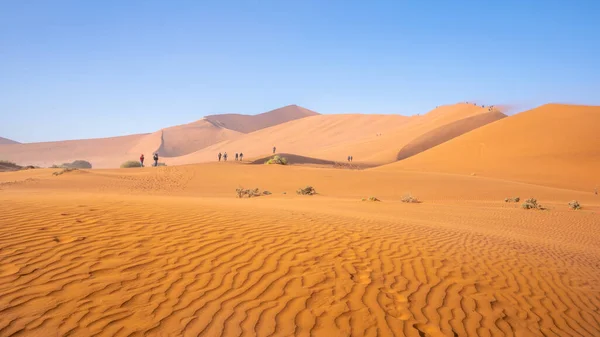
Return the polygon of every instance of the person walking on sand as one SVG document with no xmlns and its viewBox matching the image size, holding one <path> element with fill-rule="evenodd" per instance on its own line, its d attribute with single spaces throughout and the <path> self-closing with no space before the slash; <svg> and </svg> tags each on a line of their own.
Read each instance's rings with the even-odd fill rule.
<svg viewBox="0 0 600 337">
<path fill-rule="evenodd" d="M 141 167 L 144 167 L 144 155 L 142 154 L 141 153 L 140 160 Z"/>
<path fill-rule="evenodd" d="M 227 158 L 228 156 L 226 151 L 223 156 L 223 160 L 226 161 L 227 161 Z"/>
<path fill-rule="evenodd" d="M 274 145 L 273 149 L 273 153 L 274 155 L 276 151 L 276 147 Z"/>
<path fill-rule="evenodd" d="M 154 166 L 156 167 L 158 166 L 158 162 L 159 158 L 157 151 L 156 154 L 155 152 L 153 157 L 154 161 Z"/>
<path fill-rule="evenodd" d="M 222 155 L 220 151 L 218 154 L 218 160 L 220 163 Z"/>
<path fill-rule="evenodd" d="M 244 160 L 243 159 L 243 153 L 240 153 L 239 156 L 240 161 Z"/>
<path fill-rule="evenodd" d="M 353 160 L 353 156 L 348 157 L 350 158 L 350 162 L 354 161 Z"/>
<path fill-rule="evenodd" d="M 235 153 L 235 161 L 238 161 L 239 157 L 238 153 Z"/>
</svg>

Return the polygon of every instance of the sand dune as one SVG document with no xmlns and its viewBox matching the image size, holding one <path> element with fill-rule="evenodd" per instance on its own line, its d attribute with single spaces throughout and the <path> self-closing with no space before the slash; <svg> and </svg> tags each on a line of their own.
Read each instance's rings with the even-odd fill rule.
<svg viewBox="0 0 600 337">
<path fill-rule="evenodd" d="M 274 125 L 290 120 L 305 117 L 316 113 L 297 106 L 290 106 L 255 116 L 233 115 L 220 115 L 212 116 L 187 124 L 165 128 L 151 134 L 140 134 L 118 137 L 21 144 L 8 144 L 0 145 L 0 160 L 9 160 L 22 165 L 49 166 L 77 160 L 86 160 L 91 162 L 94 168 L 115 168 L 125 161 L 130 160 L 137 160 L 143 152 L 148 158 L 157 150 L 161 157 L 175 157 L 185 155 L 222 141 L 237 138 L 240 132 L 225 128 L 223 124 L 240 125 L 246 125 L 251 128 L 259 128 L 265 125 Z M 214 118 L 220 118 L 228 123 L 217 123 Z"/>
<path fill-rule="evenodd" d="M 13 144 L 18 144 L 20 143 L 6 138 L 0 137 L 0 145 Z"/>
<path fill-rule="evenodd" d="M 205 119 L 221 127 L 236 131 L 243 133 L 248 133 L 276 125 L 299 119 L 306 117 L 319 115 L 318 113 L 296 105 L 290 105 L 281 108 L 256 115 L 226 114 L 205 116 Z"/>
<path fill-rule="evenodd" d="M 310 157 L 336 161 L 346 161 L 348 155 L 352 155 L 359 164 L 378 165 L 395 161 L 399 151 L 410 142 L 427 133 L 453 122 L 480 115 L 487 116 L 449 128 L 453 132 L 443 131 L 438 139 L 465 132 L 476 125 L 482 125 L 500 118 L 502 114 L 488 114 L 488 109 L 466 104 L 456 104 L 437 108 L 422 116 L 376 115 L 345 114 L 339 115 L 322 115 L 304 118 L 254 132 L 242 136 L 234 140 L 222 142 L 188 155 L 169 159 L 171 164 L 185 164 L 214 161 L 218 152 L 242 152 L 247 157 L 262 157 L 270 154 L 273 146 L 279 151 Z"/>
<path fill-rule="evenodd" d="M 229 163 L 121 170 L 87 170 L 56 176 L 48 169 L 0 173 L 0 299 L 0 335 L 144 336 L 270 336 L 598 336 L 600 332 L 600 233 L 597 229 L 600 202 L 593 194 L 478 177 L 429 173 L 371 170 L 359 171 Z M 537 196 L 549 209 L 545 211 L 527 211 L 503 202 L 504 196 Z M 240 185 L 270 190 L 274 194 L 251 199 L 234 199 L 233 190 Z M 310 183 L 320 194 L 310 197 L 295 196 L 292 191 Z M 403 204 L 397 200 L 408 191 L 422 198 L 422 204 Z M 573 198 L 581 201 L 585 209 L 572 212 L 565 203 Z M 361 202 L 359 198 L 373 195 L 383 200 L 378 203 Z"/>
<path fill-rule="evenodd" d="M 600 107 L 562 105 L 550 104 L 506 118 L 474 130 L 411 158 L 380 168 L 382 170 L 411 169 L 468 174 L 472 173 L 546 185 L 590 191 L 600 183 Z"/>
</svg>

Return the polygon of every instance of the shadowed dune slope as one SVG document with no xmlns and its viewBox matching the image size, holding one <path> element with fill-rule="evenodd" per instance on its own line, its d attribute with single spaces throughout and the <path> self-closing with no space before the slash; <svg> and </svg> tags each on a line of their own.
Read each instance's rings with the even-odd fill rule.
<svg viewBox="0 0 600 337">
<path fill-rule="evenodd" d="M 514 180 L 568 188 L 573 188 L 590 191 L 600 184 L 600 107 L 549 104 L 506 118 L 474 130 L 415 156 L 377 169 L 385 170 L 410 169 L 467 174 L 473 173 Z"/>
<path fill-rule="evenodd" d="M 232 141 L 222 142 L 185 156 L 169 159 L 174 164 L 185 164 L 214 161 L 218 152 L 227 152 L 231 154 L 242 151 L 246 157 L 261 157 L 270 154 L 273 146 L 277 146 L 277 151 L 303 156 L 344 162 L 350 154 L 356 162 L 370 166 L 388 163 L 395 161 L 400 150 L 410 142 L 423 135 L 447 124 L 470 117 L 487 114 L 489 109 L 467 104 L 455 104 L 437 108 L 422 116 L 378 115 L 345 114 L 335 115 L 322 115 L 304 118 L 247 134 Z M 480 118 L 479 122 L 495 120 L 492 118 Z M 469 128 L 459 128 L 455 130 L 463 130 Z"/>
<path fill-rule="evenodd" d="M 243 133 L 248 133 L 301 118 L 319 115 L 318 113 L 296 105 L 290 105 L 284 107 L 256 115 L 226 114 L 205 116 L 205 119 L 215 124 L 225 128 Z"/>
<path fill-rule="evenodd" d="M 6 138 L 0 137 L 0 145 L 15 144 L 20 144 L 20 143 Z"/>
<path fill-rule="evenodd" d="M 469 117 L 444 125 L 422 135 L 418 137 L 403 147 L 397 155 L 397 160 L 402 160 L 445 142 L 472 130 L 482 126 L 496 121 L 506 117 L 503 113 L 497 112 L 489 112 Z"/>
<path fill-rule="evenodd" d="M 54 177 L 49 169 L 0 173 L 0 336 L 395 336 L 419 337 L 424 336 L 600 336 L 600 232 L 598 225 L 600 202 L 594 194 L 487 178 L 424 172 L 319 169 L 302 166 L 240 165 L 231 162 L 171 167 L 75 171 Z M 503 197 L 534 195 L 547 207 L 546 211 L 524 210 L 517 204 L 503 202 Z M 234 190 L 240 186 L 270 191 L 274 194 L 250 199 L 235 199 Z M 293 191 L 308 184 L 316 187 L 317 196 L 298 196 Z M 419 204 L 406 204 L 398 201 L 408 190 L 424 201 Z M 567 201 L 577 198 L 585 207 L 577 212 L 567 208 Z M 370 195 L 380 198 L 382 202 L 361 202 Z"/>
</svg>

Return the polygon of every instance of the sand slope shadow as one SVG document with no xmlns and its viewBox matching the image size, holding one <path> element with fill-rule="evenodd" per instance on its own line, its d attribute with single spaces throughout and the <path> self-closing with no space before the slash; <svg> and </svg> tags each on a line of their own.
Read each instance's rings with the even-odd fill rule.
<svg viewBox="0 0 600 337">
<path fill-rule="evenodd" d="M 418 137 L 403 147 L 397 154 L 397 160 L 402 160 L 418 154 L 438 145 L 457 137 L 470 131 L 485 125 L 507 117 L 505 114 L 495 111 L 486 113 L 466 118 L 444 125 L 422 135 Z"/>
</svg>

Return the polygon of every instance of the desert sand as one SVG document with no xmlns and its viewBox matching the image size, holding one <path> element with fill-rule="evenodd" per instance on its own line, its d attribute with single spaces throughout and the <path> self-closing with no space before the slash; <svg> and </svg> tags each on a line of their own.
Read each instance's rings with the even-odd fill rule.
<svg viewBox="0 0 600 337">
<path fill-rule="evenodd" d="M 243 164 L 234 162 L 138 169 L 80 170 L 53 176 L 59 170 L 45 169 L 0 173 L 0 336 L 291 336 L 598 336 L 600 332 L 600 199 L 592 193 L 476 176 L 374 169 L 362 170 Z M 503 202 L 508 196 L 537 197 L 547 210 L 523 210 L 519 204 Z M 236 199 L 234 190 L 241 186 L 269 191 L 273 194 L 249 199 Z M 319 192 L 313 196 L 298 196 L 293 191 L 310 184 Z M 407 204 L 399 201 L 406 192 L 419 197 L 423 203 Z M 578 211 L 567 208 L 567 202 L 575 198 L 585 207 Z M 382 202 L 360 201 L 374 195 Z"/>
<path fill-rule="evenodd" d="M 310 115 L 247 133 L 228 120 L 207 119 L 151 134 L 127 136 L 103 141 L 110 148 L 96 156 L 107 165 L 117 158 L 108 152 L 122 148 L 134 154 L 152 146 L 170 154 L 167 167 L 76 170 L 34 169 L 0 173 L 0 336 L 573 336 L 600 336 L 600 196 L 593 192 L 600 170 L 599 107 L 549 105 L 511 116 L 465 103 L 439 107 L 421 116 Z M 244 162 L 213 162 L 218 151 L 245 152 Z M 263 165 L 275 144 L 291 165 Z M 55 143 L 54 154 L 85 149 L 85 141 Z M 252 198 L 237 199 L 235 190 L 242 187 L 271 192 Z M 520 203 L 530 197 L 538 200 L 544 209 L 525 210 Z M 296 195 L 295 190 L 310 185 L 317 190 L 316 196 Z M 400 202 L 407 193 L 420 199 L 419 203 Z M 567 205 L 577 199 L 583 208 L 575 211 Z M 48 147 L 26 144 L 34 152 Z M 521 197 L 521 202 L 504 202 L 508 197 Z M 356 162 L 343 163 L 348 155 L 354 155 Z"/>
</svg>

